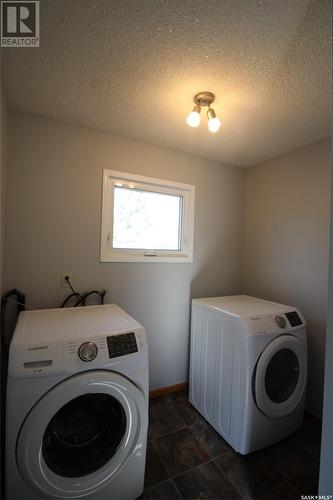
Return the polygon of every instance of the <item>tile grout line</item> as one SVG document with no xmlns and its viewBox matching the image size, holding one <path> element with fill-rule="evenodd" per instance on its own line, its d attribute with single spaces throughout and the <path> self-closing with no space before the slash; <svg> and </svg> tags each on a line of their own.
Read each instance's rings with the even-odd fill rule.
<svg viewBox="0 0 333 500">
<path fill-rule="evenodd" d="M 300 446 L 299 446 L 294 442 L 293 435 L 292 435 L 284 439 L 288 439 L 292 443 L 296 450 L 298 454 L 302 455 L 304 459 L 311 460 L 315 459 L 305 450 Z M 277 484 L 279 484 L 279 485 L 283 483 L 287 480 L 291 479 L 297 475 L 297 471 L 296 473 L 291 473 L 291 475 L 290 476 L 284 477 L 282 473 L 277 468 L 274 463 L 269 463 L 269 466 L 282 478 L 282 482 Z M 267 465 L 265 460 L 264 459 L 260 454 L 263 451 L 271 447 L 269 446 L 262 450 L 258 450 L 259 454 L 260 455 L 255 457 L 255 459 L 263 465 L 265 466 Z M 281 444 L 283 440 L 277 443 L 272 443 L 274 444 L 270 446 L 274 446 Z M 267 490 L 270 491 L 272 490 Z"/>
<path fill-rule="evenodd" d="M 176 474 L 172 475 L 169 472 L 167 468 L 164 464 L 162 460 L 158 454 L 159 459 L 160 459 L 163 466 L 168 474 L 169 478 L 169 479 L 173 479 L 179 477 L 179 476 L 195 469 L 201 466 L 201 465 L 208 464 L 208 463 L 213 462 L 213 460 L 209 455 L 209 460 L 207 460 L 190 468 Z"/>
<path fill-rule="evenodd" d="M 203 462 L 200 464 L 195 465 L 197 466 L 191 467 L 191 468 L 174 475 L 172 478 L 173 479 L 177 478 L 185 474 L 198 468 L 203 465 L 209 464 L 210 463 L 214 461 L 211 458 L 210 460 Z"/>
<path fill-rule="evenodd" d="M 188 426 L 188 430 L 190 431 L 192 435 L 199 443 L 211 458 L 213 460 L 217 459 L 217 458 L 221 457 L 230 451 L 231 451 L 230 449 L 226 449 L 226 451 L 216 456 L 212 456 L 209 450 L 209 448 L 206 444 L 206 443 L 200 441 L 198 437 L 193 433 L 191 428 L 194 424 L 195 425 L 197 424 L 195 423 Z M 212 428 L 213 431 L 216 432 L 216 431 Z M 224 440 L 222 436 L 220 438 Z"/>
<path fill-rule="evenodd" d="M 164 434 L 159 435 L 159 436 L 148 438 L 149 441 L 151 441 L 159 439 L 174 433 L 182 430 L 186 428 L 190 431 L 192 435 L 201 446 L 203 446 L 208 455 L 211 456 L 206 448 L 201 443 L 197 437 L 192 431 L 190 427 L 199 423 L 201 418 L 204 422 L 208 422 L 199 414 L 200 419 L 189 424 L 186 423 L 184 419 L 181 415 L 177 410 L 177 408 L 173 406 L 174 409 L 179 417 L 183 421 L 184 425 L 184 427 L 177 429 L 171 431 Z M 163 406 L 162 403 L 161 406 Z M 214 430 L 213 427 L 212 430 Z M 214 459 L 214 457 L 211 458 Z M 170 403 L 165 403 L 168 404 Z"/>
<path fill-rule="evenodd" d="M 164 484 L 168 482 L 169 481 L 171 481 L 176 490 L 176 491 L 180 497 L 181 500 L 184 500 L 182 495 L 180 493 L 175 483 L 174 482 L 172 477 L 170 477 L 166 479 L 149 487 L 144 489 L 144 492 L 147 491 L 151 490 L 156 487 L 160 487 L 159 486 Z"/>
<path fill-rule="evenodd" d="M 173 478 L 171 478 L 172 483 L 174 486 L 176 490 L 180 497 L 180 499 L 184 500 L 184 498 L 180 492 L 178 488 L 176 483 L 175 482 Z"/>
<path fill-rule="evenodd" d="M 194 436 L 190 429 L 188 425 L 187 425 L 183 428 L 178 430 L 171 433 L 166 434 L 165 436 L 175 433 L 179 432 L 185 429 L 189 431 L 191 435 L 207 455 L 209 459 L 191 468 L 174 475 L 170 474 L 168 469 L 164 462 L 162 457 L 159 455 L 157 447 L 156 447 L 154 442 L 152 442 L 152 444 L 157 455 L 167 473 L 170 479 L 171 478 L 172 479 L 181 475 L 200 466 L 201 465 L 209 463 L 213 461 L 214 460 L 208 452 L 201 444 L 199 440 Z M 155 438 L 158 439 L 160 438 Z M 223 455 L 218 455 L 221 456 Z"/>
<path fill-rule="evenodd" d="M 173 476 L 170 478 L 173 480 L 194 470 L 197 469 L 203 465 L 206 465 L 212 463 L 216 466 L 223 476 L 231 485 L 236 491 L 239 494 L 240 498 L 244 500 L 248 500 L 247 498 L 243 496 L 243 495 L 234 484 L 226 475 L 223 471 L 215 461 L 215 459 L 211 459 L 207 461 L 197 465 L 187 470 Z M 219 456 L 215 458 L 219 458 L 224 455 L 219 455 Z"/>
<path fill-rule="evenodd" d="M 206 465 L 210 463 L 215 463 L 215 460 L 211 458 L 210 459 L 186 470 L 172 476 L 170 476 L 171 479 L 178 478 L 178 477 L 196 469 L 203 465 Z M 227 478 L 230 483 L 231 481 Z M 222 474 L 226 477 L 224 473 Z M 220 468 L 219 466 L 219 470 L 221 470 Z M 217 463 L 216 465 L 218 466 Z M 224 455 L 220 455 L 222 456 Z M 219 458 L 220 456 L 219 457 L 216 458 Z"/>
<path fill-rule="evenodd" d="M 175 479 L 176 479 L 204 465 L 212 463 L 217 467 L 222 476 L 226 479 L 239 495 L 241 499 L 245 500 L 249 497 L 245 497 L 234 482 L 226 474 L 216 460 L 234 451 L 232 449 L 228 449 L 224 452 L 216 456 L 212 456 L 208 448 L 192 431 L 191 427 L 201 422 L 200 418 L 188 424 L 178 410 L 176 403 L 177 399 L 163 402 L 163 403 L 156 405 L 156 408 L 162 408 L 165 406 L 171 406 L 183 423 L 183 427 L 149 439 L 163 467 L 167 474 L 168 478 L 151 486 L 146 490 L 159 486 L 167 481 L 171 481 L 178 495 L 184 500 L 177 486 Z M 158 452 L 157 446 L 155 444 L 158 439 L 175 434 L 186 429 L 187 429 L 195 440 L 206 453 L 209 459 L 191 468 L 173 475 L 169 473 L 169 472 Z M 281 487 L 289 481 L 296 477 L 298 473 L 295 473 L 285 479 L 274 466 L 273 466 L 272 469 L 281 477 L 281 481 L 277 482 L 273 487 L 265 491 L 260 496 L 262 499 L 276 488 Z M 296 440 L 295 441 L 291 435 L 291 440 L 293 445 L 299 452 L 312 458 L 312 454 L 307 450 L 303 449 Z M 257 459 L 259 463 L 264 464 L 266 463 L 258 457 Z M 184 398 L 179 398 L 180 401 L 188 401 Z M 199 415 L 203 421 L 208 422 L 202 417 Z"/>
<path fill-rule="evenodd" d="M 169 401 L 163 404 L 162 402 L 160 406 L 171 405 L 184 423 L 184 427 L 161 435 L 155 438 L 151 438 L 150 440 L 159 459 L 164 468 L 168 475 L 168 479 L 155 484 L 151 486 L 151 488 L 159 485 L 163 483 L 168 480 L 171 480 L 175 486 L 177 491 L 180 495 L 182 499 L 183 498 L 178 489 L 174 480 L 176 478 L 180 476 L 196 469 L 205 464 L 214 463 L 222 474 L 225 479 L 236 489 L 237 493 L 239 493 L 241 498 L 243 498 L 243 496 L 239 490 L 234 485 L 221 469 L 215 461 L 219 458 L 232 451 L 228 449 L 224 452 L 215 457 L 211 455 L 206 447 L 195 435 L 190 428 L 193 425 L 200 423 L 200 419 L 191 423 L 192 424 L 187 424 L 183 418 L 177 410 L 177 406 L 172 404 L 174 403 Z M 174 475 L 171 475 L 163 460 L 160 456 L 157 448 L 154 441 L 172 434 L 179 432 L 184 429 L 188 429 L 193 438 L 197 441 L 199 445 L 206 453 L 209 458 L 209 460 L 203 462 L 191 468 Z M 202 418 L 206 423 L 206 420 L 199 414 L 200 418 Z"/>
<path fill-rule="evenodd" d="M 170 435 L 180 431 L 188 427 L 186 425 L 185 423 L 184 427 L 179 428 L 175 430 L 168 432 L 164 434 L 158 435 L 160 436 L 148 438 L 148 441 L 152 441 L 151 442 L 159 439 Z"/>
<path fill-rule="evenodd" d="M 170 406 L 173 408 L 177 415 L 181 420 L 183 422 L 184 426 L 178 429 L 176 429 L 161 435 L 157 437 L 154 437 L 150 438 L 151 441 L 154 440 L 164 437 L 179 431 L 183 429 L 188 427 L 188 426 L 173 404 L 171 400 L 171 403 L 170 401 L 160 405 L 155 406 L 158 407 L 156 408 L 163 406 L 161 407 L 169 405 Z"/>
<path fill-rule="evenodd" d="M 297 477 L 298 474 L 300 474 L 300 472 L 297 472 L 287 478 L 283 479 L 283 481 L 277 484 L 268 490 L 263 493 L 262 495 L 262 499 L 264 500 L 265 496 L 266 495 L 267 495 L 277 487 L 278 487 L 282 486 L 296 477 Z"/>
<path fill-rule="evenodd" d="M 215 464 L 223 475 L 231 484 L 236 490 L 240 495 L 241 498 L 247 500 L 247 497 L 244 497 L 243 493 L 239 490 L 239 489 L 234 483 L 225 473 L 216 460 L 221 457 L 226 455 L 227 454 L 223 454 L 216 458 L 214 461 Z M 231 451 L 227 452 L 230 453 L 231 453 Z"/>
</svg>

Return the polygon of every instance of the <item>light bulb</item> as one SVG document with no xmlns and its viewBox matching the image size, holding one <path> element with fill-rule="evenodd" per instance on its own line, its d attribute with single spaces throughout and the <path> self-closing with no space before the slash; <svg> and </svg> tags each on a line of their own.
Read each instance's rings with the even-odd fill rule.
<svg viewBox="0 0 333 500">
<path fill-rule="evenodd" d="M 193 111 L 189 113 L 189 114 L 186 121 L 189 126 L 194 127 L 198 127 L 200 124 L 200 113 L 201 109 L 200 106 L 195 106 L 193 109 Z"/>
<path fill-rule="evenodd" d="M 220 120 L 216 117 L 215 111 L 211 108 L 209 108 L 207 112 L 208 122 L 208 127 L 209 131 L 214 133 L 218 131 L 220 128 L 221 124 Z"/>
<path fill-rule="evenodd" d="M 214 133 L 218 131 L 220 128 L 221 124 L 220 120 L 216 117 L 211 119 L 208 122 L 208 127 L 209 131 Z"/>
</svg>

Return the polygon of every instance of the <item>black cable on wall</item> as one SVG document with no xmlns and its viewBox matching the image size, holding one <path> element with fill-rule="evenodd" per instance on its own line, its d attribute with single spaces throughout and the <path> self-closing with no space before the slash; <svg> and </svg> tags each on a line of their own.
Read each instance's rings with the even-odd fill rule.
<svg viewBox="0 0 333 500">
<path fill-rule="evenodd" d="M 104 299 L 106 292 L 106 290 L 100 291 L 94 290 L 87 292 L 83 294 L 78 293 L 73 287 L 68 276 L 65 277 L 67 278 L 65 278 L 69 285 L 72 291 L 72 293 L 65 298 L 60 307 L 62 308 L 67 306 L 67 308 L 69 303 L 72 299 L 76 299 L 75 303 L 70 305 L 70 307 L 85 306 L 86 306 L 86 304 L 87 298 L 93 295 L 97 295 L 99 297 L 101 305 L 102 304 L 104 304 Z"/>
</svg>

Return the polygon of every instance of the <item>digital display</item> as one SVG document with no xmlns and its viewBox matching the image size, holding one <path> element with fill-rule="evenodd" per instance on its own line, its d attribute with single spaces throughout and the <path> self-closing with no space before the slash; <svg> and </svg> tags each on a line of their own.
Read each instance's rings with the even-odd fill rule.
<svg viewBox="0 0 333 500">
<path fill-rule="evenodd" d="M 24 368 L 40 368 L 52 366 L 53 361 L 51 360 L 40 360 L 42 361 L 24 362 L 24 365 L 23 363 Z"/>
<path fill-rule="evenodd" d="M 297 312 L 295 311 L 291 311 L 293 312 L 289 312 L 285 313 L 286 316 L 291 326 L 294 327 L 301 325 L 302 325 L 302 321 Z"/>
<path fill-rule="evenodd" d="M 136 339 L 134 332 L 123 334 L 107 337 L 107 340 L 109 356 L 111 358 L 127 355 L 133 353 L 138 352 L 138 349 Z"/>
</svg>

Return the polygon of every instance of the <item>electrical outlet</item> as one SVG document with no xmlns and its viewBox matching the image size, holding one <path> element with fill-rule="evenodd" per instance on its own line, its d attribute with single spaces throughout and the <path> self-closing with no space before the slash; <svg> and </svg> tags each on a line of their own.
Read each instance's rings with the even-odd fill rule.
<svg viewBox="0 0 333 500">
<path fill-rule="evenodd" d="M 64 272 L 62 274 L 62 287 L 65 288 L 69 288 L 69 284 L 67 280 L 67 278 L 71 280 L 72 280 L 72 273 Z"/>
</svg>

